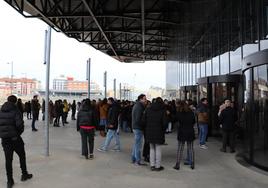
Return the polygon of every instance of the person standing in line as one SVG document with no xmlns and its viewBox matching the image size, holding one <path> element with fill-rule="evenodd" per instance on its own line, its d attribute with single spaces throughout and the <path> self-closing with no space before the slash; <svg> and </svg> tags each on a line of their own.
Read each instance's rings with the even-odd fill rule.
<svg viewBox="0 0 268 188">
<path fill-rule="evenodd" d="M 12 188 L 14 184 L 12 164 L 14 151 L 16 152 L 19 157 L 20 162 L 20 166 L 22 174 L 21 177 L 21 181 L 25 181 L 32 178 L 33 175 L 28 173 L 26 165 L 26 158 L 24 144 L 23 140 L 21 136 L 24 130 L 24 122 L 21 114 L 17 106 L 16 107 L 17 97 L 13 95 L 12 95 L 8 97 L 7 102 L 3 104 L 1 108 L 0 115 L 0 137 L 2 140 L 2 145 L 5 155 L 6 170 L 7 180 L 7 188 Z"/>
<path fill-rule="evenodd" d="M 37 128 L 36 130 L 35 123 L 38 119 L 40 107 L 40 105 L 37 98 L 39 96 L 35 95 L 32 100 L 31 102 L 32 118 L 32 131 L 36 132 L 37 131 L 39 130 Z"/>
<path fill-rule="evenodd" d="M 115 147 L 111 150 L 116 151 L 121 151 L 119 134 L 117 133 L 118 125 L 118 119 L 120 111 L 120 108 L 116 101 L 112 98 L 108 98 L 108 103 L 110 106 L 108 111 L 107 124 L 107 128 L 108 130 L 104 144 L 98 150 L 98 151 L 105 152 L 107 151 L 109 146 L 112 139 L 115 138 Z"/>
<path fill-rule="evenodd" d="M 144 128 L 144 133 L 143 131 L 144 135 L 144 141 L 142 155 L 144 157 L 144 161 L 149 163 L 150 161 L 150 144 L 147 139 L 146 137 L 147 135 L 145 127 Z M 151 104 L 151 102 L 147 100 L 146 104 L 145 105 L 145 109 L 147 109 Z M 142 124 L 144 124 L 145 126 L 145 124 L 144 120 Z"/>
<path fill-rule="evenodd" d="M 31 102 L 29 101 L 25 103 L 25 110 L 27 117 L 28 121 L 30 119 L 32 119 L 31 114 Z"/>
<path fill-rule="evenodd" d="M 62 122 L 62 126 L 65 126 L 64 113 L 64 105 L 62 100 L 60 99 L 58 100 L 59 106 L 59 110 L 58 108 L 59 112 L 59 116 L 58 123 L 60 120 L 60 118 Z M 59 126 L 59 123 L 58 124 Z"/>
<path fill-rule="evenodd" d="M 63 114 L 62 119 L 64 123 L 64 124 L 68 124 L 67 120 L 69 109 L 69 105 L 66 99 L 64 99 L 63 102 Z"/>
<path fill-rule="evenodd" d="M 53 120 L 55 116 L 55 112 L 54 105 L 52 100 L 50 100 L 49 103 L 48 111 L 49 117 L 49 123 L 52 124 L 53 124 Z"/>
<path fill-rule="evenodd" d="M 60 107 L 59 100 L 56 100 L 54 106 L 55 119 L 53 125 L 55 127 L 59 127 L 60 112 Z"/>
<path fill-rule="evenodd" d="M 187 147 L 187 155 L 186 160 L 184 164 L 186 165 L 190 165 L 193 170 L 194 168 L 194 152 L 193 143 L 195 136 L 194 129 L 195 121 L 195 117 L 194 113 L 190 107 L 189 106 L 189 105 L 184 102 L 181 102 L 178 106 L 177 118 L 178 122 L 177 135 L 178 144 L 177 155 L 177 160 L 175 165 L 173 168 L 177 170 L 181 169 L 180 168 L 180 163 L 182 159 L 183 155 L 184 147 L 186 141 Z"/>
<path fill-rule="evenodd" d="M 94 157 L 94 153 L 93 155 L 94 149 L 94 138 L 95 130 L 97 123 L 97 117 L 96 117 L 94 112 L 92 109 L 91 103 L 90 99 L 85 99 L 79 112 L 78 111 L 77 120 L 77 131 L 80 131 L 81 136 L 82 148 L 82 155 L 87 159 L 93 159 Z"/>
<path fill-rule="evenodd" d="M 161 147 L 165 142 L 165 135 L 166 125 L 168 121 L 165 107 L 162 98 L 158 97 L 155 102 L 150 105 L 145 111 L 143 117 L 143 122 L 144 120 L 146 139 L 147 141 L 150 145 L 150 162 L 151 170 L 154 171 L 159 171 L 164 170 L 164 168 L 161 164 Z"/>
<path fill-rule="evenodd" d="M 202 98 L 200 103 L 197 108 L 197 113 L 199 129 L 199 140 L 200 148 L 203 149 L 207 149 L 208 147 L 206 145 L 206 140 L 208 132 L 209 114 L 208 102 L 207 98 Z"/>
<path fill-rule="evenodd" d="M 142 124 L 142 119 L 143 113 L 145 109 L 145 105 L 147 101 L 146 96 L 147 95 L 142 94 L 138 96 L 138 99 L 132 110 L 132 127 L 134 135 L 134 144 L 132 148 L 132 156 L 131 154 L 132 163 L 133 163 L 138 166 L 142 165 L 146 165 L 146 164 L 141 162 L 141 151 L 144 133 L 143 134 L 144 127 Z"/>
<path fill-rule="evenodd" d="M 42 121 L 45 121 L 45 101 L 46 100 L 42 99 L 42 104 L 41 108 L 42 112 Z"/>
<path fill-rule="evenodd" d="M 233 153 L 235 152 L 235 133 L 236 123 L 238 119 L 237 114 L 237 113 L 234 108 L 231 107 L 231 101 L 228 99 L 226 99 L 224 105 L 225 103 L 225 108 L 223 109 L 219 115 L 220 125 L 221 123 L 222 129 L 223 138 L 222 143 L 222 148 L 219 150 L 222 152 L 226 152 L 226 147 L 228 142 L 230 145 L 230 152 Z"/>
<path fill-rule="evenodd" d="M 76 120 L 75 116 L 76 112 L 76 102 L 74 99 L 73 102 L 71 106 L 72 113 L 71 118 L 72 120 Z"/>
<path fill-rule="evenodd" d="M 25 110 L 23 109 L 25 109 L 24 104 L 23 104 L 21 99 L 19 98 L 18 97 L 17 106 L 22 115 L 23 118 L 24 116 L 23 115 Z"/>
<path fill-rule="evenodd" d="M 172 116 L 171 118 L 172 114 L 171 113 L 172 109 L 171 102 L 170 102 L 167 100 L 164 101 L 166 111 L 168 115 L 167 116 L 167 122 L 168 120 L 166 127 L 166 131 L 167 135 L 169 133 L 171 133 L 172 125 Z"/>
<path fill-rule="evenodd" d="M 106 103 L 108 102 L 106 98 L 105 98 L 100 102 L 99 107 L 99 117 L 100 115 L 99 119 L 100 117 L 99 127 L 100 135 L 103 137 L 105 137 L 105 130 L 107 126 L 107 120 L 109 105 Z"/>
</svg>

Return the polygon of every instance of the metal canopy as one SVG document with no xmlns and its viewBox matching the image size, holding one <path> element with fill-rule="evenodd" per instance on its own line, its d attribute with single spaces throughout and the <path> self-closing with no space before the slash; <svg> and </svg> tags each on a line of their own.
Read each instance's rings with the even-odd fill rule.
<svg viewBox="0 0 268 188">
<path fill-rule="evenodd" d="M 68 36 L 77 39 L 78 41 L 87 43 L 97 49 L 123 62 L 128 62 L 150 60 L 176 60 L 196 63 L 205 60 L 229 50 L 235 49 L 245 43 L 253 43 L 257 38 L 257 31 L 253 29 L 252 20 L 253 13 L 247 14 L 243 10 L 247 8 L 249 2 L 253 3 L 250 8 L 251 11 L 255 0 L 157 0 L 4 0 L 10 5 L 27 18 L 38 18 L 44 21 L 57 31 L 65 33 Z M 252 30 L 250 36 L 241 34 L 241 26 L 247 30 Z M 265 3 L 267 0 L 256 0 Z M 246 24 L 249 20 L 252 24 Z"/>
</svg>

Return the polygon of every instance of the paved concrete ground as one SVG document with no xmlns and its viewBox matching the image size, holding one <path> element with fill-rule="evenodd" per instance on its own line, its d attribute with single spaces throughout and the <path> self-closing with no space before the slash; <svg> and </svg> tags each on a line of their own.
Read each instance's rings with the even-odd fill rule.
<svg viewBox="0 0 268 188">
<path fill-rule="evenodd" d="M 168 145 L 162 147 L 164 171 L 158 172 L 151 172 L 148 167 L 137 167 L 130 163 L 130 154 L 133 137 L 130 133 L 121 133 L 122 152 L 112 152 L 102 153 L 95 151 L 95 160 L 86 160 L 80 156 L 80 134 L 76 132 L 75 126 L 75 122 L 72 122 L 65 127 L 61 127 L 57 128 L 51 127 L 50 132 L 50 146 L 51 157 L 44 157 L 44 127 L 43 122 L 38 122 L 39 132 L 33 133 L 30 128 L 30 122 L 26 120 L 26 129 L 23 137 L 26 144 L 27 160 L 29 172 L 34 173 L 34 178 L 26 182 L 20 182 L 20 173 L 18 157 L 15 154 L 13 163 L 15 187 L 40 188 L 94 188 L 148 188 L 171 188 L 175 187 L 184 188 L 264 188 L 268 187 L 268 177 L 267 173 L 260 173 L 240 165 L 235 159 L 234 154 L 219 152 L 220 142 L 211 139 L 208 143 L 209 150 L 203 150 L 198 147 L 197 142 L 195 143 L 196 161 L 196 169 L 192 170 L 187 166 L 182 165 L 180 171 L 177 171 L 172 168 L 175 163 L 176 157 L 176 134 L 171 134 L 167 135 L 167 139 Z M 5 187 L 6 185 L 3 151 L 0 151 L 0 187 Z M 97 148 L 102 143 L 103 139 L 97 135 L 95 146 Z"/>
</svg>

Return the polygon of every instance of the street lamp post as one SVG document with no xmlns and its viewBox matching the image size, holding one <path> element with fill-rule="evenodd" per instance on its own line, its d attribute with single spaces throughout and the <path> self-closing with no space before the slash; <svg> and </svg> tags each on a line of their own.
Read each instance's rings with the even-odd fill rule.
<svg viewBox="0 0 268 188">
<path fill-rule="evenodd" d="M 133 90 L 133 94 L 132 99 L 134 102 L 135 98 L 135 86 L 136 82 L 135 84 L 136 80 L 136 72 L 134 75 L 134 79 Z"/>
<path fill-rule="evenodd" d="M 104 98 L 107 98 L 107 71 L 105 71 L 104 74 L 104 90 L 105 88 L 104 93 Z"/>
<path fill-rule="evenodd" d="M 88 87 L 88 97 L 90 100 L 90 88 L 91 90 L 90 85 L 90 80 L 91 66 L 91 61 L 90 57 L 87 61 L 87 73 Z"/>
</svg>

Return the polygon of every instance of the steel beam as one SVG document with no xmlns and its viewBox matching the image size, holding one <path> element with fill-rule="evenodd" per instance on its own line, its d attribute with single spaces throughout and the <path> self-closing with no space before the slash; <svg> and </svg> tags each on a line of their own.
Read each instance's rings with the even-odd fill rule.
<svg viewBox="0 0 268 188">
<path fill-rule="evenodd" d="M 82 0 L 82 1 L 84 4 L 86 8 L 92 17 L 95 22 L 95 23 L 104 37 L 107 42 L 117 58 L 118 58 L 119 61 L 120 59 L 111 43 L 110 42 L 107 36 L 103 30 L 101 26 L 98 21 L 94 15 L 94 14 L 88 4 L 86 0 Z"/>
<path fill-rule="evenodd" d="M 141 27 L 142 33 L 141 31 L 142 37 L 142 50 L 144 55 L 145 51 L 145 9 L 144 0 L 141 0 L 141 17 L 142 23 L 141 21 L 142 25 L 141 23 L 142 29 Z"/>
<path fill-rule="evenodd" d="M 125 31 L 115 30 L 111 31 L 113 30 L 102 30 L 103 32 L 110 33 L 122 33 L 134 35 L 142 36 L 142 34 L 137 32 Z M 81 33 L 86 32 L 84 33 L 93 32 L 99 32 L 95 30 L 91 31 L 93 30 L 64 30 L 64 33 Z M 145 33 L 145 36 L 150 36 L 161 37 L 165 38 L 172 39 L 175 37 L 173 36 L 169 36 L 161 35 L 157 34 Z"/>
</svg>

